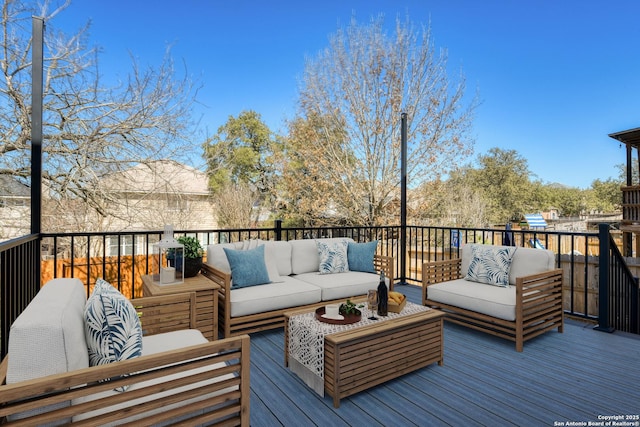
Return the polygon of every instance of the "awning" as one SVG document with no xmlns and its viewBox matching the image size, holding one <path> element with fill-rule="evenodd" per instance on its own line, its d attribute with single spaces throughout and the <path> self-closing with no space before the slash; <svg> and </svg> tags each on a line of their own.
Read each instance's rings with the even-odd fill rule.
<svg viewBox="0 0 640 427">
<path fill-rule="evenodd" d="M 528 214 L 524 215 L 526 221 L 529 228 L 543 228 L 547 227 L 547 224 L 541 214 Z"/>
</svg>

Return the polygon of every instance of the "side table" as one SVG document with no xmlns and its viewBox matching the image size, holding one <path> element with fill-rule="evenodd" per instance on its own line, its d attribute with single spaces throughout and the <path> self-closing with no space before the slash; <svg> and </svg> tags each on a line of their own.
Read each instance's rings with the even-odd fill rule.
<svg viewBox="0 0 640 427">
<path fill-rule="evenodd" d="M 188 292 L 196 292 L 196 326 L 209 341 L 217 340 L 218 336 L 218 291 L 220 287 L 211 280 L 200 274 L 196 276 L 184 279 L 184 283 L 168 285 L 161 285 L 157 282 L 154 282 L 151 275 L 146 275 L 142 276 L 143 284 L 143 293 L 144 297 L 151 296 L 168 295 L 177 293 Z"/>
</svg>

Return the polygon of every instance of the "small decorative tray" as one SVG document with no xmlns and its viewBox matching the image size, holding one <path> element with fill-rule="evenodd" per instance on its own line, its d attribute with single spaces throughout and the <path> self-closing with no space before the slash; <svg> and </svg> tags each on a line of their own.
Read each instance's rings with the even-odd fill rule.
<svg viewBox="0 0 640 427">
<path fill-rule="evenodd" d="M 357 311 L 361 314 L 350 314 L 344 315 L 342 320 L 322 317 L 325 313 L 325 307 L 321 307 L 316 310 L 315 315 L 316 319 L 321 322 L 331 324 L 340 324 L 340 325 L 356 323 L 360 321 L 362 316 L 360 311 Z"/>
</svg>

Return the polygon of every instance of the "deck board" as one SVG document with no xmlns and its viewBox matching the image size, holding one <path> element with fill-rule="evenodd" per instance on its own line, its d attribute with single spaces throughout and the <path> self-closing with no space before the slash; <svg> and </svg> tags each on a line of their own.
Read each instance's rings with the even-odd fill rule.
<svg viewBox="0 0 640 427">
<path fill-rule="evenodd" d="M 554 330 L 525 343 L 524 352 L 517 353 L 512 342 L 446 322 L 444 333 L 444 366 L 434 364 L 342 400 L 339 408 L 334 408 L 331 397 L 319 397 L 283 365 L 283 329 L 251 334 L 251 426 L 258 426 L 434 426 L 447 425 L 482 426 L 486 425 L 545 426 L 568 421 L 582 422 L 597 421 L 598 415 L 638 415 L 640 411 L 640 337 L 626 334 L 597 332 L 589 325 L 567 320 L 564 333 L 560 334 Z M 411 301 L 420 303 L 421 289 L 414 286 L 397 286 Z"/>
</svg>

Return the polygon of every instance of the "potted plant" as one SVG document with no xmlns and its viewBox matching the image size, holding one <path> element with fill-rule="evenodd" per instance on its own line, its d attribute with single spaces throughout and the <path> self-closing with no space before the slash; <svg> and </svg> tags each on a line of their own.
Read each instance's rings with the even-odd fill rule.
<svg viewBox="0 0 640 427">
<path fill-rule="evenodd" d="M 184 246 L 184 252 L 183 252 L 185 260 L 184 271 L 184 277 L 187 278 L 196 276 L 200 271 L 202 267 L 202 259 L 204 250 L 199 241 L 196 237 L 182 236 L 176 240 Z"/>
</svg>

